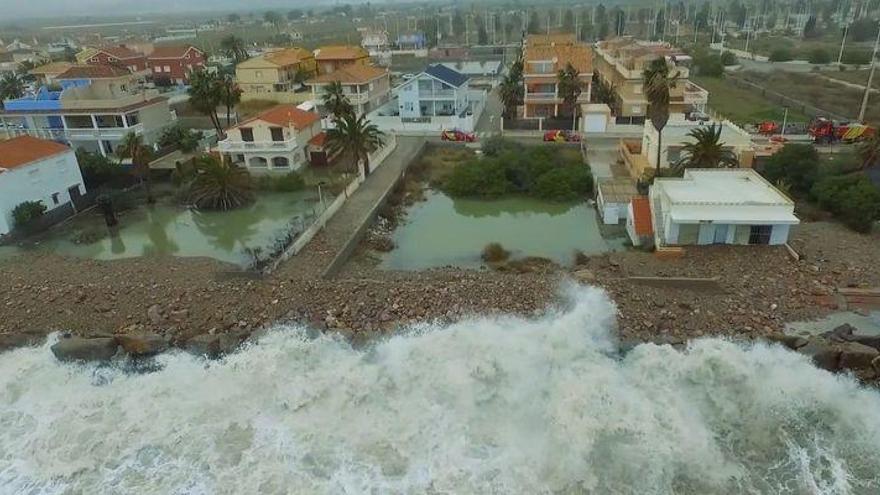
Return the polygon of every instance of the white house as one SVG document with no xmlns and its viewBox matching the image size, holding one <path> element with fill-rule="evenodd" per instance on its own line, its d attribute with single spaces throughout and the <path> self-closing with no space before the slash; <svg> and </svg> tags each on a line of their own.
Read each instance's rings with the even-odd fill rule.
<svg viewBox="0 0 880 495">
<path fill-rule="evenodd" d="M 623 221 L 627 218 L 627 211 L 633 198 L 639 195 L 636 187 L 633 181 L 629 178 L 600 178 L 597 182 L 597 198 L 596 196 L 597 207 L 604 224 L 617 224 Z"/>
<path fill-rule="evenodd" d="M 720 141 L 737 155 L 741 166 L 750 166 L 753 158 L 754 148 L 751 135 L 746 131 L 729 121 L 700 123 L 686 120 L 683 114 L 672 114 L 667 124 L 662 131 L 662 149 L 660 155 L 661 169 L 677 162 L 682 157 L 682 149 L 685 144 L 695 140 L 689 134 L 696 128 L 703 126 L 716 125 L 721 127 Z M 649 120 L 644 126 L 641 149 L 649 167 L 656 168 L 657 159 L 658 134 Z"/>
<path fill-rule="evenodd" d="M 47 211 L 66 206 L 73 201 L 77 200 L 86 193 L 84 183 L 74 151 L 70 148 L 56 142 L 25 135 L 0 142 L 0 236 L 8 233 L 14 228 L 13 210 L 16 206 L 26 201 L 40 201 L 47 207 Z"/>
<path fill-rule="evenodd" d="M 794 202 L 753 170 L 745 168 L 729 169 L 687 169 L 682 178 L 657 178 L 651 188 L 649 198 L 655 235 L 655 241 L 658 246 L 725 244 L 785 244 L 788 239 L 790 226 L 800 223 L 794 212 Z"/>
<path fill-rule="evenodd" d="M 469 109 L 469 90 L 468 77 L 448 67 L 439 64 L 435 64 L 427 67 L 424 71 L 395 89 L 398 100 L 398 109 L 400 117 L 404 119 L 415 119 L 439 116 L 463 116 Z"/>
<path fill-rule="evenodd" d="M 226 159 L 244 166 L 252 172 L 288 172 L 298 170 L 309 160 L 308 151 L 310 141 L 319 139 L 322 132 L 320 117 L 317 113 L 303 110 L 292 104 L 282 104 L 274 107 L 229 129 L 226 138 L 218 143 L 217 149 Z"/>
</svg>

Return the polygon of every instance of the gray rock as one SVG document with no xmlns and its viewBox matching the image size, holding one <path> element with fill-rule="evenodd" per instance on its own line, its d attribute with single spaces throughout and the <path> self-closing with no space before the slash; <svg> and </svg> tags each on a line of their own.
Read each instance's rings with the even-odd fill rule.
<svg viewBox="0 0 880 495">
<path fill-rule="evenodd" d="M 202 334 L 192 338 L 186 342 L 185 349 L 190 353 L 211 358 L 217 358 L 220 354 L 220 340 L 219 335 L 206 334 Z"/>
<path fill-rule="evenodd" d="M 848 324 L 843 324 L 837 327 L 836 327 L 830 331 L 823 333 L 822 336 L 834 342 L 845 342 L 850 340 L 856 330 L 855 328 Z"/>
<path fill-rule="evenodd" d="M 841 351 L 839 364 L 841 369 L 862 370 L 866 369 L 868 370 L 872 369 L 872 362 L 878 357 L 880 357 L 880 351 L 874 348 L 855 342 L 849 342 L 844 344 L 840 345 Z"/>
<path fill-rule="evenodd" d="M 833 346 L 829 343 L 821 339 L 814 338 L 809 340 L 807 344 L 799 348 L 798 352 L 802 353 L 811 357 L 815 365 L 820 368 L 830 371 L 838 371 L 840 368 L 840 357 L 841 353 L 840 349 Z"/>
<path fill-rule="evenodd" d="M 147 316 L 151 323 L 155 325 L 159 325 L 163 323 L 164 319 L 161 313 L 161 309 L 158 304 L 154 304 L 148 308 L 147 312 Z"/>
<path fill-rule="evenodd" d="M 774 334 L 766 337 L 768 340 L 779 343 L 783 345 L 792 350 L 797 350 L 804 346 L 809 342 L 806 338 L 799 336 Z"/>
<path fill-rule="evenodd" d="M 32 345 L 35 345 L 45 340 L 45 338 L 41 336 L 37 336 L 23 333 L 13 333 L 9 334 L 5 333 L 0 335 L 0 352 L 2 352 L 16 348 Z"/>
<path fill-rule="evenodd" d="M 155 334 L 148 333 L 146 334 L 130 334 L 118 335 L 115 337 L 125 352 L 133 356 L 149 356 L 157 354 L 166 350 L 168 345 L 164 338 Z"/>
<path fill-rule="evenodd" d="M 116 354 L 118 345 L 115 338 L 110 337 L 92 338 L 70 337 L 59 340 L 51 349 L 56 358 L 62 361 L 103 361 L 111 359 Z"/>
<path fill-rule="evenodd" d="M 850 337 L 850 342 L 854 342 L 880 350 L 880 336 L 855 336 Z"/>
</svg>

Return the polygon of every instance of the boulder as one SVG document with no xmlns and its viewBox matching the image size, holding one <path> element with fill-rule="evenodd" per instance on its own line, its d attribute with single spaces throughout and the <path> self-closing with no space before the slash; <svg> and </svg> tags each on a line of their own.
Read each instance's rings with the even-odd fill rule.
<svg viewBox="0 0 880 495">
<path fill-rule="evenodd" d="M 840 360 L 841 350 L 823 339 L 813 338 L 808 341 L 807 344 L 798 349 L 799 352 L 811 357 L 815 366 L 830 371 L 838 371 L 840 368 Z"/>
<path fill-rule="evenodd" d="M 792 350 L 797 350 L 806 345 L 809 341 L 805 337 L 798 336 L 779 334 L 772 334 L 765 337 L 770 341 L 779 343 Z"/>
<path fill-rule="evenodd" d="M 823 337 L 834 342 L 845 342 L 850 340 L 856 330 L 854 327 L 848 324 L 843 324 L 837 327 L 820 335 Z"/>
<path fill-rule="evenodd" d="M 880 336 L 870 336 L 858 335 L 854 335 L 850 337 L 850 342 L 854 342 L 880 350 Z"/>
<path fill-rule="evenodd" d="M 855 342 L 848 342 L 839 346 L 841 350 L 839 365 L 841 369 L 860 370 L 868 370 L 872 369 L 872 363 L 876 358 L 880 357 L 880 351 L 872 347 Z"/>
<path fill-rule="evenodd" d="M 160 336 L 149 332 L 144 334 L 131 334 L 117 335 L 116 338 L 124 351 L 133 356 L 141 357 L 142 356 L 152 356 L 164 351 L 168 348 L 168 343 Z"/>
<path fill-rule="evenodd" d="M 0 335 L 0 352 L 2 352 L 16 348 L 37 344 L 46 339 L 43 337 L 29 334 L 19 333 L 4 333 Z"/>
<path fill-rule="evenodd" d="M 596 277 L 594 273 L 590 270 L 586 269 L 581 269 L 572 273 L 573 278 L 579 282 L 588 284 L 592 283 L 596 281 Z"/>
<path fill-rule="evenodd" d="M 210 358 L 217 358 L 220 354 L 220 340 L 219 335 L 206 334 L 202 334 L 194 337 L 187 341 L 185 348 L 187 351 L 193 354 Z"/>
<path fill-rule="evenodd" d="M 60 340 L 50 348 L 58 360 L 67 362 L 72 361 L 103 361 L 111 359 L 116 353 L 118 345 L 115 338 L 109 337 L 92 338 L 68 337 Z"/>
</svg>

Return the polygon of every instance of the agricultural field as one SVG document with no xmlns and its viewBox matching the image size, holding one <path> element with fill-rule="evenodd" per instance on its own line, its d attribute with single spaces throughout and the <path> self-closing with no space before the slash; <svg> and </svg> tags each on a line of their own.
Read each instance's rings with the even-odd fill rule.
<svg viewBox="0 0 880 495">
<path fill-rule="evenodd" d="M 782 121 L 784 114 L 783 107 L 748 89 L 741 88 L 722 78 L 696 76 L 691 78 L 694 82 L 709 91 L 709 106 L 712 110 L 721 114 L 736 123 L 742 125 L 754 124 L 766 120 Z M 789 122 L 805 122 L 809 120 L 808 116 L 790 108 L 788 116 Z"/>
<path fill-rule="evenodd" d="M 864 87 L 867 82 L 869 75 L 869 69 L 859 69 L 857 70 L 850 70 L 838 71 L 834 70 L 830 71 L 826 71 L 822 73 L 826 77 L 860 85 Z M 872 83 L 872 88 L 880 90 L 880 74 L 875 74 L 875 77 Z"/>
</svg>

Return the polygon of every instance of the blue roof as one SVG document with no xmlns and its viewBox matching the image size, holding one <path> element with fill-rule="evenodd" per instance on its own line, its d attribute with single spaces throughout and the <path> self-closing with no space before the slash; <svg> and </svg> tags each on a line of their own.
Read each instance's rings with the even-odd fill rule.
<svg viewBox="0 0 880 495">
<path fill-rule="evenodd" d="M 456 87 L 460 87 L 468 80 L 468 76 L 460 73 L 446 66 L 438 64 L 434 64 L 427 67 L 424 72 L 440 80 Z"/>
</svg>

